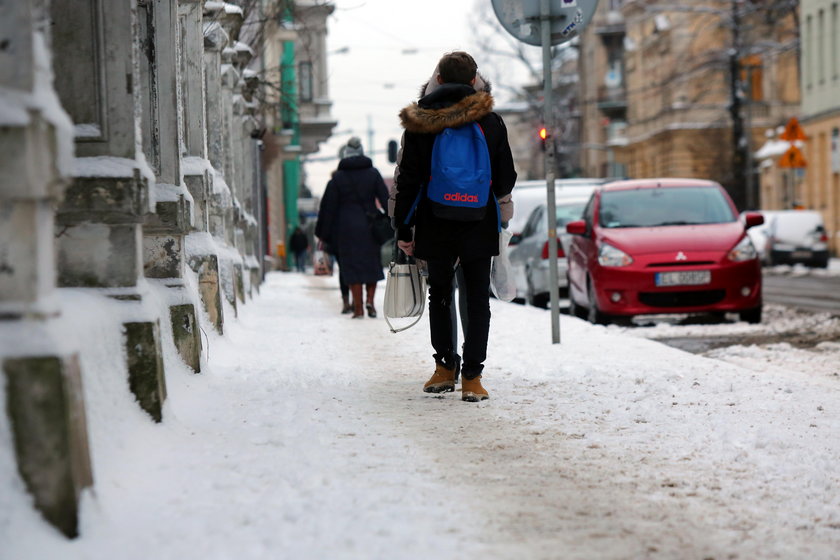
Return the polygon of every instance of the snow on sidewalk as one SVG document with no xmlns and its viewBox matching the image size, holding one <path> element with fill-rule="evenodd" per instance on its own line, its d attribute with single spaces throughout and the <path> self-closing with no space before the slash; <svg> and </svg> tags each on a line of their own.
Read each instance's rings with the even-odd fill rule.
<svg viewBox="0 0 840 560">
<path fill-rule="evenodd" d="M 388 333 L 383 319 L 352 320 L 341 314 L 336 279 L 273 272 L 255 300 L 244 307 L 223 338 L 210 335 L 210 363 L 200 376 L 173 366 L 166 372 L 169 394 L 163 423 L 155 426 L 133 403 L 115 357 L 82 355 L 96 488 L 84 497 L 81 539 L 64 541 L 34 513 L 9 460 L 8 426 L 0 425 L 0 559 L 228 559 L 326 558 L 457 559 L 472 555 L 495 559 L 692 558 L 837 558 L 840 547 L 840 378 L 803 371 L 758 371 L 692 355 L 652 342 L 562 316 L 562 345 L 550 345 L 549 315 L 541 310 L 493 301 L 490 346 L 484 380 L 492 399 L 479 404 L 463 403 L 458 393 L 437 397 L 421 393 L 422 384 L 433 370 L 427 322 L 398 335 Z M 104 337 L 103 319 L 93 317 L 84 329 Z M 84 306 L 83 296 L 67 305 Z"/>
</svg>

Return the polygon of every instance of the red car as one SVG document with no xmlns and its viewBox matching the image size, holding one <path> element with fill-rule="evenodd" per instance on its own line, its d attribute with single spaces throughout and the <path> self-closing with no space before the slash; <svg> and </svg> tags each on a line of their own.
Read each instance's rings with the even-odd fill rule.
<svg viewBox="0 0 840 560">
<path fill-rule="evenodd" d="M 573 235 L 568 253 L 570 306 L 573 313 L 594 323 L 606 324 L 613 321 L 627 322 L 635 315 L 674 313 L 714 313 L 737 312 L 741 320 L 759 324 L 762 314 L 762 281 L 760 260 L 745 229 L 764 223 L 761 213 L 746 212 L 741 219 L 731 199 L 717 182 L 689 179 L 647 179 L 611 182 L 593 192 L 584 212 L 584 219 L 568 223 L 565 230 Z"/>
</svg>

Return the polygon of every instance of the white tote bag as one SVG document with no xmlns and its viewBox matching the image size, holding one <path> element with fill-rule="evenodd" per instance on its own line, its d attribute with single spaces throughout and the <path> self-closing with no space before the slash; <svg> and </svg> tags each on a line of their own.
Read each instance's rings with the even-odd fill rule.
<svg viewBox="0 0 840 560">
<path fill-rule="evenodd" d="M 391 332 L 395 333 L 406 330 L 417 324 L 422 317 L 425 308 L 426 288 L 426 281 L 414 259 L 408 258 L 408 262 L 401 263 L 400 260 L 406 260 L 405 254 L 398 250 L 397 262 L 391 262 L 387 274 L 384 300 L 384 315 Z M 391 324 L 389 318 L 411 318 L 416 317 L 415 321 L 404 327 L 396 328 Z"/>
<path fill-rule="evenodd" d="M 492 257 L 491 270 L 491 289 L 494 295 L 501 301 L 510 302 L 516 297 L 516 287 L 512 267 L 508 255 L 508 245 L 513 234 L 504 228 L 500 233 L 499 238 L 499 255 Z"/>
</svg>

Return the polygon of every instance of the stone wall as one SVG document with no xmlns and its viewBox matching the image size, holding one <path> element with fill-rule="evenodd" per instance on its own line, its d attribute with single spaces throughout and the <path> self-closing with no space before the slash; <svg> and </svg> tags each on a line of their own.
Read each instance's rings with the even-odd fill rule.
<svg viewBox="0 0 840 560">
<path fill-rule="evenodd" d="M 56 323 L 72 324 L 74 317 L 62 317 L 62 293 L 81 290 L 120 307 L 119 341 L 112 354 L 123 356 L 125 381 L 151 422 L 164 421 L 167 361 L 160 348 L 169 335 L 181 360 L 197 374 L 205 361 L 200 329 L 223 332 L 225 323 L 256 292 L 263 277 L 261 176 L 255 89 L 259 82 L 245 70 L 254 52 L 237 41 L 243 12 L 232 4 L 199 0 L 77 0 L 73 2 L 17 1 L 6 6 L 0 25 L 0 190 L 0 413 L 8 417 L 19 475 L 45 519 L 70 538 L 78 534 L 79 494 L 94 484 L 85 417 L 83 359 L 86 347 L 103 341 L 74 336 L 81 347 L 68 347 Z"/>
</svg>

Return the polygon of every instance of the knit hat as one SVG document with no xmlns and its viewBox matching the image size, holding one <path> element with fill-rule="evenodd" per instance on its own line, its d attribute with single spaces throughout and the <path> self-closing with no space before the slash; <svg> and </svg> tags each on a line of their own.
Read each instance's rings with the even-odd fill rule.
<svg viewBox="0 0 840 560">
<path fill-rule="evenodd" d="M 364 155 L 363 146 L 362 148 L 361 140 L 357 137 L 352 137 L 347 143 L 341 150 L 340 155 L 342 159 L 351 157 Z"/>
</svg>

